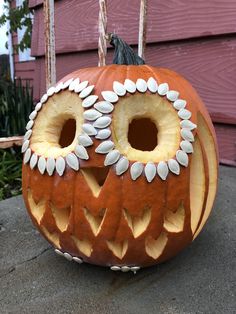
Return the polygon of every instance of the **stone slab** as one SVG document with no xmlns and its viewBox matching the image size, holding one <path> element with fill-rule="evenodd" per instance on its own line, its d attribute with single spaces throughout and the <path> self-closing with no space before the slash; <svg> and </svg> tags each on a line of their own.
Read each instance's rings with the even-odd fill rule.
<svg viewBox="0 0 236 314">
<path fill-rule="evenodd" d="M 150 314 L 154 313 L 175 314 L 215 314 L 219 313 L 226 314 L 236 313 L 236 211 L 236 168 L 225 167 L 221 166 L 218 193 L 214 208 L 209 220 L 204 229 L 196 240 L 178 256 L 164 264 L 139 271 L 136 275 L 129 273 L 116 273 L 107 269 L 86 264 L 79 265 L 56 255 L 51 247 L 40 235 L 33 226 L 26 212 L 21 196 L 16 197 L 0 202 L 0 313 L 41 313 L 81 313 L 86 314 L 99 313 Z"/>
</svg>

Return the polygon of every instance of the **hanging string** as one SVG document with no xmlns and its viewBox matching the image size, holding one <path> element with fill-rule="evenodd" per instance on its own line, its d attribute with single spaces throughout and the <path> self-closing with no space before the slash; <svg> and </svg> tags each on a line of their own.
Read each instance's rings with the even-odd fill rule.
<svg viewBox="0 0 236 314">
<path fill-rule="evenodd" d="M 107 48 L 107 34 L 107 1 L 105 0 L 99 0 L 99 34 L 98 49 L 98 53 L 99 59 L 98 66 L 102 66 L 106 65 L 106 60 Z"/>
<path fill-rule="evenodd" d="M 56 63 L 55 42 L 55 35 L 54 14 L 54 0 L 44 0 L 43 6 L 44 10 L 44 18 L 45 40 L 45 57 L 46 87 L 48 88 L 56 83 Z"/>
<path fill-rule="evenodd" d="M 146 38 L 147 20 L 147 0 L 141 0 L 140 3 L 140 10 L 139 27 L 139 31 L 138 50 L 138 55 L 143 59 L 144 59 L 144 55 L 146 43 Z"/>
</svg>

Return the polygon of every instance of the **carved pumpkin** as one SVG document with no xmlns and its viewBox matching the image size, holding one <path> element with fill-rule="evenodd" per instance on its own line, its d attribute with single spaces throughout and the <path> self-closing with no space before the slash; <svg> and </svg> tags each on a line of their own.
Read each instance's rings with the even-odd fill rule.
<svg viewBox="0 0 236 314">
<path fill-rule="evenodd" d="M 215 134 L 210 118 L 203 103 L 190 83 L 178 74 L 170 70 L 143 65 L 112 65 L 83 69 L 69 74 L 54 87 L 49 88 L 30 116 L 22 149 L 24 154 L 23 171 L 23 193 L 26 206 L 33 221 L 40 231 L 55 248 L 57 253 L 63 255 L 69 260 L 82 261 L 110 267 L 114 270 L 131 271 L 165 261 L 175 255 L 193 240 L 200 232 L 210 213 L 216 193 L 218 164 Z"/>
</svg>

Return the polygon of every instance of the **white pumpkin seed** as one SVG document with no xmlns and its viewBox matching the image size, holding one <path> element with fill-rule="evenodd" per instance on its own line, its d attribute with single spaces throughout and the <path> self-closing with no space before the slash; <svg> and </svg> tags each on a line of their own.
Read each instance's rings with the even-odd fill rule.
<svg viewBox="0 0 236 314">
<path fill-rule="evenodd" d="M 24 136 L 24 140 L 28 140 L 31 136 L 32 134 L 32 130 L 31 129 L 27 131 Z"/>
<path fill-rule="evenodd" d="M 193 147 L 192 145 L 189 141 L 185 140 L 183 141 L 181 141 L 180 146 L 183 151 L 187 153 L 193 153 Z"/>
<path fill-rule="evenodd" d="M 101 131 L 100 129 L 95 137 L 98 139 L 108 139 L 106 138 L 110 137 L 111 133 L 110 129 L 102 129 Z"/>
<path fill-rule="evenodd" d="M 105 101 L 99 101 L 101 102 L 97 102 L 94 106 L 96 109 L 102 113 L 110 113 L 114 110 L 114 106 L 109 102 Z"/>
<path fill-rule="evenodd" d="M 122 269 L 118 266 L 111 266 L 110 269 L 114 271 L 119 271 Z"/>
<path fill-rule="evenodd" d="M 142 174 L 144 166 L 143 165 L 141 162 L 136 162 L 134 163 L 133 163 L 130 169 L 130 172 L 132 180 L 134 180 L 134 181 Z"/>
<path fill-rule="evenodd" d="M 117 94 L 115 92 L 109 91 L 105 91 L 101 92 L 101 93 L 104 99 L 105 100 L 109 102 L 113 103 L 117 102 L 119 98 Z"/>
<path fill-rule="evenodd" d="M 59 93 L 63 88 L 64 86 L 63 82 L 61 82 L 56 86 L 55 91 L 55 93 Z"/>
<path fill-rule="evenodd" d="M 48 157 L 47 162 L 46 168 L 49 176 L 52 176 L 53 172 L 54 172 L 55 166 L 56 163 L 54 158 L 50 157 Z"/>
<path fill-rule="evenodd" d="M 98 128 L 105 128 L 110 125 L 111 122 L 111 118 L 107 116 L 103 116 L 99 118 L 93 123 L 94 128 L 95 127 Z"/>
<path fill-rule="evenodd" d="M 169 159 L 168 162 L 168 166 L 171 172 L 177 175 L 179 175 L 180 171 L 180 168 L 178 162 L 174 159 Z"/>
<path fill-rule="evenodd" d="M 22 154 L 23 153 L 28 149 L 30 141 L 29 143 L 29 140 L 25 140 L 23 143 L 21 150 Z"/>
<path fill-rule="evenodd" d="M 56 170 L 60 177 L 61 176 L 62 176 L 65 170 L 66 166 L 65 159 L 61 156 L 59 156 L 56 160 Z"/>
<path fill-rule="evenodd" d="M 113 84 L 113 89 L 115 93 L 119 96 L 124 96 L 126 94 L 126 90 L 124 86 L 124 85 L 117 81 L 114 81 Z"/>
<path fill-rule="evenodd" d="M 72 82 L 74 79 L 72 78 L 70 79 L 69 79 L 63 83 L 63 87 L 62 88 L 63 90 L 69 87 L 69 86 Z"/>
<path fill-rule="evenodd" d="M 162 180 L 166 180 L 167 176 L 168 176 L 169 170 L 167 165 L 166 162 L 162 161 L 160 161 L 157 166 L 157 173 Z"/>
<path fill-rule="evenodd" d="M 166 96 L 168 100 L 172 101 L 173 102 L 177 100 L 179 96 L 179 92 L 173 90 L 169 90 L 171 91 L 168 91 Z"/>
<path fill-rule="evenodd" d="M 132 81 L 128 79 L 126 79 L 124 83 L 124 86 L 129 93 L 135 93 L 136 89 L 136 84 Z"/>
<path fill-rule="evenodd" d="M 104 163 L 105 166 L 108 166 L 113 164 L 117 162 L 120 156 L 120 154 L 118 150 L 113 150 L 109 152 L 106 156 Z"/>
<path fill-rule="evenodd" d="M 30 168 L 33 169 L 36 165 L 38 160 L 38 156 L 34 153 L 31 157 L 30 162 Z"/>
<path fill-rule="evenodd" d="M 178 116 L 182 119 L 190 119 L 191 117 L 191 112 L 189 110 L 185 109 L 180 109 L 178 112 Z"/>
<path fill-rule="evenodd" d="M 96 101 L 98 98 L 99 97 L 95 95 L 91 95 L 87 97 L 82 101 L 82 106 L 85 108 L 91 107 Z"/>
<path fill-rule="evenodd" d="M 79 145 L 80 144 L 84 146 L 84 147 L 88 147 L 94 144 L 93 143 L 93 142 L 91 138 L 86 134 L 81 134 L 78 138 Z"/>
<path fill-rule="evenodd" d="M 148 162 L 145 167 L 144 169 L 145 175 L 147 179 L 148 182 L 152 182 L 152 181 L 154 178 L 156 174 L 157 169 L 156 168 L 155 164 L 151 162 Z"/>
<path fill-rule="evenodd" d="M 74 91 L 74 90 L 77 84 L 78 85 L 80 83 L 80 79 L 78 78 L 74 80 L 70 83 L 69 88 L 70 91 Z"/>
<path fill-rule="evenodd" d="M 86 123 L 82 125 L 82 129 L 87 135 L 92 136 L 97 134 L 97 130 L 93 127 L 93 125 Z"/>
<path fill-rule="evenodd" d="M 87 151 L 84 147 L 85 146 L 80 145 L 76 145 L 75 150 L 75 154 L 81 159 L 88 160 L 89 158 Z"/>
<path fill-rule="evenodd" d="M 91 94 L 92 90 L 93 92 L 94 86 L 95 85 L 91 85 L 87 87 L 82 90 L 79 95 L 80 98 L 84 98 Z"/>
<path fill-rule="evenodd" d="M 103 115 L 98 111 L 94 109 L 92 109 L 84 111 L 83 115 L 84 119 L 91 121 L 93 121 L 97 119 Z"/>
<path fill-rule="evenodd" d="M 184 109 L 186 106 L 187 102 L 185 100 L 181 99 L 176 99 L 178 100 L 174 101 L 173 105 L 176 110 Z"/>
<path fill-rule="evenodd" d="M 129 166 L 129 162 L 127 158 L 126 157 L 122 157 L 117 163 L 116 166 L 116 174 L 119 175 L 120 175 L 127 171 L 127 170 Z"/>
<path fill-rule="evenodd" d="M 60 256 L 64 256 L 63 252 L 59 251 L 61 250 L 56 249 L 53 251 L 56 251 L 54 252 Z"/>
<path fill-rule="evenodd" d="M 74 153 L 69 153 L 66 157 L 66 161 L 70 168 L 71 168 L 77 171 L 78 169 L 79 171 L 79 163 L 78 159 Z"/>
<path fill-rule="evenodd" d="M 64 255 L 64 256 L 67 260 L 72 261 L 73 258 L 72 257 L 69 253 L 65 252 Z"/>
<path fill-rule="evenodd" d="M 24 155 L 23 162 L 24 164 L 28 163 L 29 159 L 30 161 L 31 154 L 31 150 L 32 149 L 28 148 L 25 153 Z"/>
<path fill-rule="evenodd" d="M 83 89 L 87 87 L 88 83 L 88 81 L 84 81 L 82 82 L 75 87 L 74 90 L 75 93 L 80 93 Z"/>
<path fill-rule="evenodd" d="M 130 267 L 126 266 L 122 266 L 121 269 L 122 272 L 126 272 L 130 271 Z"/>
<path fill-rule="evenodd" d="M 49 98 L 51 96 L 55 93 L 55 88 L 56 87 L 52 86 L 47 90 L 47 94 Z"/>
<path fill-rule="evenodd" d="M 140 271 L 140 267 L 138 266 L 133 266 L 129 268 L 131 269 L 130 270 L 134 272 L 135 274 L 139 269 Z"/>
<path fill-rule="evenodd" d="M 38 102 L 35 107 L 35 109 L 37 112 L 41 110 L 42 106 L 42 103 Z"/>
<path fill-rule="evenodd" d="M 42 104 L 46 102 L 48 98 L 48 95 L 46 94 L 44 94 L 41 99 L 40 101 Z"/>
<path fill-rule="evenodd" d="M 166 95 L 169 89 L 169 87 L 167 83 L 163 83 L 159 85 L 158 88 L 158 94 L 162 96 Z"/>
<path fill-rule="evenodd" d="M 83 262 L 83 260 L 77 257 L 73 257 L 73 261 L 74 261 L 79 264 L 82 264 Z"/>
<path fill-rule="evenodd" d="M 46 169 L 46 159 L 42 156 L 41 155 L 38 161 L 38 168 L 39 172 L 43 175 Z"/>
<path fill-rule="evenodd" d="M 147 82 L 144 80 L 139 78 L 136 83 L 137 90 L 142 93 L 146 92 L 147 90 Z"/>
<path fill-rule="evenodd" d="M 189 141 L 189 142 L 193 142 L 194 141 L 194 137 L 192 133 L 189 129 L 183 128 L 180 132 L 183 139 Z"/>
<path fill-rule="evenodd" d="M 29 120 L 29 121 L 26 126 L 26 130 L 28 130 L 32 128 L 34 124 L 34 121 L 33 120 Z"/>
<path fill-rule="evenodd" d="M 190 130 L 192 130 L 196 128 L 198 126 L 189 120 L 183 120 L 180 122 L 181 128 L 186 128 Z"/>
<path fill-rule="evenodd" d="M 152 77 L 150 77 L 147 82 L 147 86 L 150 92 L 155 93 L 156 93 L 158 89 L 158 85 L 156 80 Z"/>
<path fill-rule="evenodd" d="M 176 158 L 180 165 L 181 164 L 183 166 L 187 167 L 188 165 L 188 156 L 184 151 L 180 150 L 179 149 L 176 153 Z"/>
<path fill-rule="evenodd" d="M 109 152 L 113 149 L 114 145 L 114 143 L 112 141 L 108 140 L 103 142 L 95 149 L 95 151 L 96 153 L 105 154 Z"/>
<path fill-rule="evenodd" d="M 29 119 L 34 120 L 35 119 L 37 115 L 37 111 L 35 109 L 34 112 L 33 110 L 29 116 Z"/>
</svg>

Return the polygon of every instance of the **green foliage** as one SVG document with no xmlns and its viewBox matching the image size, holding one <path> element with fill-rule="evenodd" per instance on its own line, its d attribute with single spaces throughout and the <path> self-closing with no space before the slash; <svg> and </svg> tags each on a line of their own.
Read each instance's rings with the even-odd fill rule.
<svg viewBox="0 0 236 314">
<path fill-rule="evenodd" d="M 30 48 L 31 44 L 32 24 L 32 20 L 31 15 L 34 11 L 29 8 L 29 0 L 24 0 L 22 5 L 18 7 L 11 7 L 11 2 L 12 4 L 13 0 L 4 0 L 4 12 L 0 18 L 0 27 L 4 25 L 8 21 L 9 21 L 10 27 L 10 32 L 12 33 L 17 32 L 17 29 L 22 29 L 22 26 L 26 28 L 24 35 L 20 43 L 16 45 L 15 44 L 15 49 L 17 53 L 20 49 L 22 51 L 27 48 Z M 7 48 L 7 44 L 6 42 L 6 46 Z"/>
<path fill-rule="evenodd" d="M 25 86 L 23 86 L 22 81 L 19 79 L 13 82 L 4 80 L 0 81 L 0 137 L 4 137 L 18 135 L 23 135 L 25 132 L 25 127 L 28 120 L 29 115 L 33 108 L 33 90 L 31 86 L 30 88 L 29 82 L 26 82 Z"/>
<path fill-rule="evenodd" d="M 1 159 L 0 168 L 0 200 L 17 195 L 21 193 L 21 169 L 22 161 L 21 154 L 18 147 L 15 149 L 8 149 L 6 150 L 0 149 L 0 161 Z"/>
</svg>

